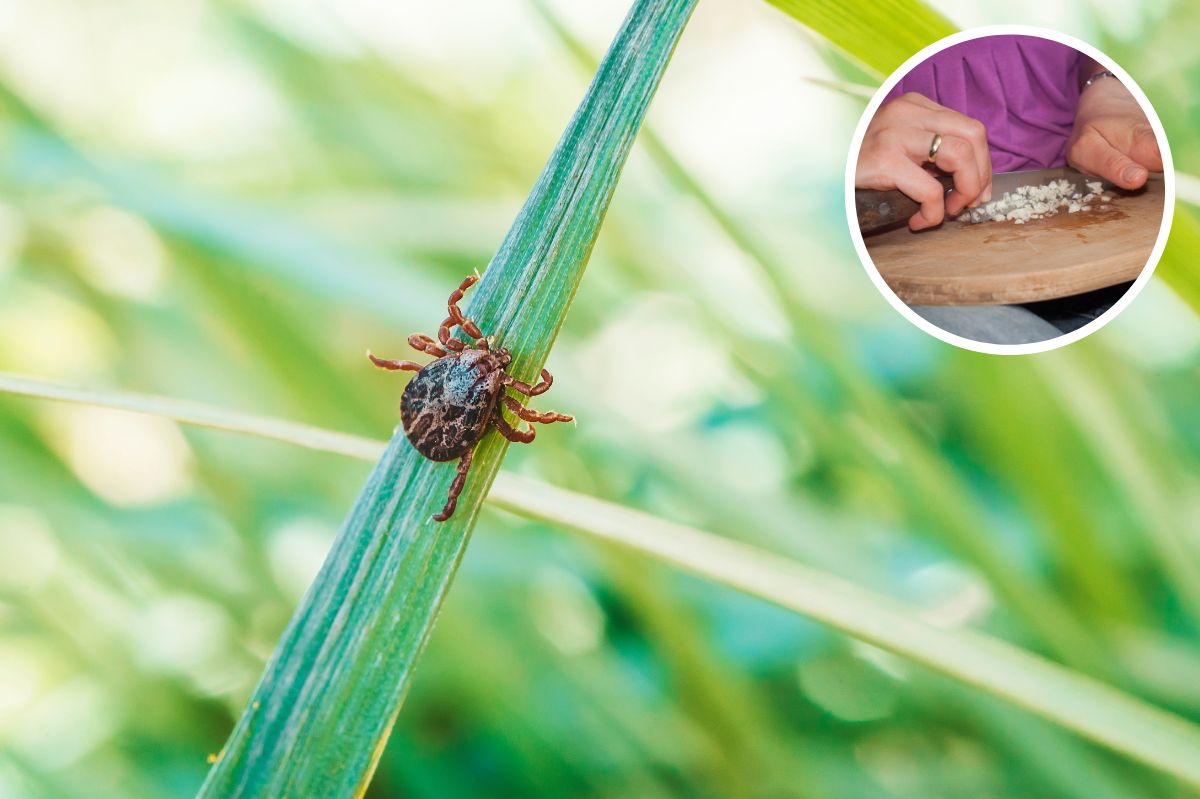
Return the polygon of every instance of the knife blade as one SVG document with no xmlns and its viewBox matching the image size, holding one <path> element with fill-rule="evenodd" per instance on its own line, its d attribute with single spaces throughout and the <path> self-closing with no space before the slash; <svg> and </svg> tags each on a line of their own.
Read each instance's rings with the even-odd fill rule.
<svg viewBox="0 0 1200 799">
<path fill-rule="evenodd" d="M 1066 179 L 1074 188 L 1082 193 L 1090 191 L 1087 184 L 1098 182 L 1102 184 L 1104 191 L 1113 188 L 1112 184 L 1097 177 L 1089 176 L 1071 167 L 1055 168 L 993 174 L 993 200 L 1022 186 L 1042 186 L 1053 180 Z"/>
</svg>

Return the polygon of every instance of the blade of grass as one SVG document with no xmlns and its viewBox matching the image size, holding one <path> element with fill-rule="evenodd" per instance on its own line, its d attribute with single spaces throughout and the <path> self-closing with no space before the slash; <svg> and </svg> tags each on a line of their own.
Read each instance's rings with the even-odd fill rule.
<svg viewBox="0 0 1200 799">
<path fill-rule="evenodd" d="M 841 80 L 837 80 L 815 76 L 801 76 L 801 80 L 812 85 L 824 88 L 855 100 L 868 101 L 873 97 L 878 87 Z"/>
<path fill-rule="evenodd" d="M 41 398 L 103 407 L 165 417 L 185 424 L 254 435 L 260 437 L 294 444 L 311 449 L 372 461 L 380 457 L 384 446 L 382 442 L 330 431 L 310 426 L 226 410 L 201 403 L 133 392 L 119 392 L 66 385 L 20 375 L 0 373 L 0 393 Z"/>
<path fill-rule="evenodd" d="M 873 71 L 880 77 L 886 76 L 915 53 L 935 41 L 955 32 L 957 28 L 938 13 L 916 0 L 888 0 L 884 2 L 861 2 L 848 4 L 829 0 L 766 0 L 772 5 L 829 41 L 848 55 Z"/>
<path fill-rule="evenodd" d="M 1100 682 L 990 636 L 968 630 L 935 627 L 923 621 L 920 610 L 793 561 L 740 543 L 528 478 L 498 474 L 488 497 L 493 506 L 613 544 L 793 611 L 993 695 L 1191 785 L 1200 787 L 1200 727 Z M 385 446 L 380 442 L 292 423 L 260 418 L 168 398 L 80 389 L 0 372 L 0 392 L 91 404 L 164 416 L 182 422 L 258 436 L 372 461 Z"/>
<path fill-rule="evenodd" d="M 1194 312 L 1200 314 L 1200 270 L 1196 266 L 1196 257 L 1200 252 L 1200 224 L 1192 211 L 1177 204 L 1174 213 L 1170 232 L 1157 273 Z"/>
<path fill-rule="evenodd" d="M 361 796 L 366 789 L 460 559 L 482 501 L 497 471 L 508 442 L 494 432 L 478 446 L 471 475 L 453 518 L 441 525 L 430 518 L 442 503 L 455 472 L 454 464 L 436 464 L 419 456 L 399 431 L 389 444 L 349 516 L 325 564 L 292 619 L 248 705 L 198 795 L 202 797 Z M 510 371 L 522 379 L 533 379 L 546 359 L 578 285 L 628 152 L 696 0 L 637 0 L 561 140 L 471 298 L 468 314 L 515 355 Z"/>
</svg>

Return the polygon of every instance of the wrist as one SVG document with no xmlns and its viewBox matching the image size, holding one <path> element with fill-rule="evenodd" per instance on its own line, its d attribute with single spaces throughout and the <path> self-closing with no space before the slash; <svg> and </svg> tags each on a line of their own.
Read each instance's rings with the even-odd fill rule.
<svg viewBox="0 0 1200 799">
<path fill-rule="evenodd" d="M 1081 89 L 1076 112 L 1076 119 L 1085 118 L 1098 113 L 1129 113 L 1131 103 L 1140 113 L 1140 108 L 1127 88 L 1118 80 L 1110 78 L 1099 78 L 1090 85 L 1086 85 Z"/>
<path fill-rule="evenodd" d="M 1120 82 L 1116 75 L 1108 69 L 1102 68 L 1098 64 L 1096 69 L 1088 74 L 1083 81 L 1080 89 L 1082 93 L 1098 82 L 1109 80 L 1119 83 Z"/>
</svg>

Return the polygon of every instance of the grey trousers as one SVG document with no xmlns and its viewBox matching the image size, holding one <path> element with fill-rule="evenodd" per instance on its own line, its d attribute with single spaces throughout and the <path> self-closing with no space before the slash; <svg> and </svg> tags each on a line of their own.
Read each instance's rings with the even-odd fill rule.
<svg viewBox="0 0 1200 799">
<path fill-rule="evenodd" d="M 943 330 L 977 342 L 1000 344 L 1018 344 L 1044 341 L 1062 335 L 1062 331 L 1027 309 L 1018 306 L 1002 305 L 998 306 L 911 306 L 912 310 L 925 319 Z"/>
</svg>

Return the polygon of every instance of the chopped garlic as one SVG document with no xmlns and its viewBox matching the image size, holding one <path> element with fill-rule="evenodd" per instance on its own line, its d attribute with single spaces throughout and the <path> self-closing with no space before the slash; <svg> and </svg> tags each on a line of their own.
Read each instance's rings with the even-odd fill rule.
<svg viewBox="0 0 1200 799">
<path fill-rule="evenodd" d="M 1087 181 L 1088 193 L 1083 193 L 1067 180 L 1059 178 L 1040 186 L 1021 186 L 997 199 L 976 208 L 967 210 L 962 218 L 972 223 L 991 221 L 1012 221 L 1019 224 L 1053 215 L 1063 208 L 1072 213 L 1091 210 L 1090 202 L 1099 199 L 1109 203 L 1113 198 L 1103 192 L 1103 183 L 1099 181 Z"/>
</svg>

